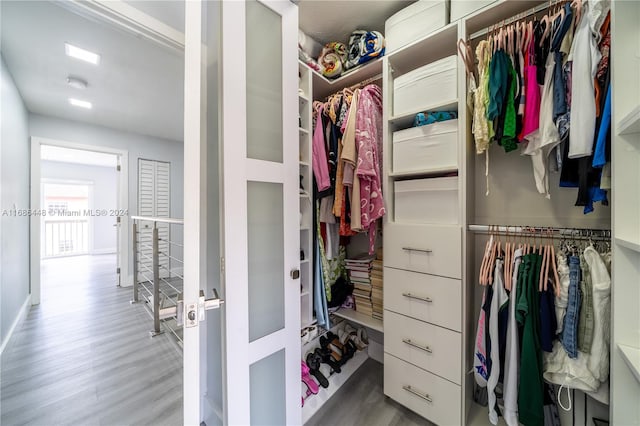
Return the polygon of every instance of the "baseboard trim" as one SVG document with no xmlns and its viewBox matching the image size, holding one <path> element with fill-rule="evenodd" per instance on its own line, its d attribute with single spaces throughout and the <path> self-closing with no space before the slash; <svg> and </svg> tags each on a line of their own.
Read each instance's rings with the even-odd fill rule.
<svg viewBox="0 0 640 426">
<path fill-rule="evenodd" d="M 27 312 L 31 305 L 31 294 L 29 294 L 26 299 L 21 308 L 11 327 L 8 332 L 6 338 L 2 342 L 0 349 L 0 356 L 2 355 L 5 349 L 8 345 L 12 337 L 14 332 L 17 328 L 22 322 L 26 316 Z"/>
</svg>

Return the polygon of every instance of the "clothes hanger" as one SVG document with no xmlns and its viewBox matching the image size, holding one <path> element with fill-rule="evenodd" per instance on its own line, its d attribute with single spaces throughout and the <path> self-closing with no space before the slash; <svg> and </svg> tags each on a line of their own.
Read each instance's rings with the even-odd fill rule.
<svg viewBox="0 0 640 426">
<path fill-rule="evenodd" d="M 474 76 L 475 78 L 474 69 L 474 63 L 473 54 L 469 45 L 463 39 L 459 39 L 457 46 L 458 52 L 460 56 L 463 60 L 467 77 Z"/>
<path fill-rule="evenodd" d="M 493 225 L 490 225 L 490 240 L 488 241 L 488 245 L 487 256 L 483 264 L 482 275 L 482 284 L 486 286 L 489 284 L 489 275 L 488 271 L 495 242 L 495 237 L 493 229 Z"/>
<path fill-rule="evenodd" d="M 490 256 L 490 250 L 493 243 L 492 225 L 489 225 L 489 229 L 490 237 L 485 245 L 485 249 L 483 258 L 480 269 L 479 278 L 479 285 L 486 285 L 485 275 L 486 265 Z"/>
<path fill-rule="evenodd" d="M 549 272 L 550 272 L 552 260 L 552 243 L 550 241 L 551 236 L 548 227 L 545 231 L 547 242 L 545 249 L 546 255 L 546 261 L 544 271 L 544 291 L 547 291 L 548 287 Z M 552 286 L 553 289 L 553 283 Z"/>
<path fill-rule="evenodd" d="M 564 22 L 566 18 L 566 14 L 564 8 L 560 7 L 560 3 L 556 3 L 556 10 L 551 20 L 552 26 L 551 36 L 549 38 L 549 43 L 550 47 L 557 34 L 561 31 Z"/>
<path fill-rule="evenodd" d="M 571 6 L 574 10 L 574 16 L 575 14 L 574 22 L 577 24 L 580 20 L 582 9 L 583 3 L 582 5 L 582 0 L 574 0 L 571 2 Z"/>
<path fill-rule="evenodd" d="M 516 54 L 518 54 L 522 52 L 522 36 L 521 23 L 522 22 L 518 21 L 515 24 L 515 38 L 516 42 L 515 44 Z"/>
<path fill-rule="evenodd" d="M 541 267 L 539 273 L 539 292 L 542 292 L 544 289 L 544 285 L 545 285 L 544 281 L 545 269 L 547 257 L 546 247 L 542 243 L 542 239 L 539 241 L 541 242 L 540 247 L 540 253 L 542 257 Z M 539 235 L 542 237 L 542 234 Z"/>
<path fill-rule="evenodd" d="M 539 47 L 542 47 L 547 36 L 548 36 L 551 29 L 551 20 L 549 14 L 547 14 L 543 16 L 543 17 L 540 21 L 540 25 L 544 24 L 545 28 L 542 35 L 539 43 Z"/>
<path fill-rule="evenodd" d="M 494 280 L 495 264 L 497 257 L 499 257 L 499 254 L 501 246 L 501 241 L 499 232 L 496 232 L 497 239 L 497 243 L 494 243 L 494 250 L 493 250 L 489 265 L 489 285 L 493 285 Z"/>
<path fill-rule="evenodd" d="M 511 242 L 509 250 L 509 275 L 508 279 L 509 285 L 509 292 L 513 287 L 513 276 L 514 266 L 515 252 L 515 248 L 517 243 L 516 239 L 517 235 L 514 230 L 514 233 L 510 233 L 511 238 Z M 509 232 L 509 225 L 507 228 Z"/>
<path fill-rule="evenodd" d="M 498 239 L 497 230 L 497 226 L 493 224 L 492 229 L 492 242 L 487 263 L 485 267 L 485 285 L 492 285 L 492 270 L 494 265 L 495 259 L 495 252 L 497 247 Z"/>
<path fill-rule="evenodd" d="M 560 297 L 560 289 L 561 283 L 559 277 L 557 265 L 557 259 L 553 242 L 554 242 L 554 238 L 553 231 L 551 231 L 552 242 L 551 247 L 552 262 L 553 280 L 554 289 L 556 297 Z"/>
<path fill-rule="evenodd" d="M 511 258 L 510 257 L 511 241 L 510 243 L 509 227 L 507 226 L 506 234 L 505 253 L 505 259 L 503 271 L 504 278 L 503 281 L 505 289 L 510 290 L 509 274 Z"/>
</svg>

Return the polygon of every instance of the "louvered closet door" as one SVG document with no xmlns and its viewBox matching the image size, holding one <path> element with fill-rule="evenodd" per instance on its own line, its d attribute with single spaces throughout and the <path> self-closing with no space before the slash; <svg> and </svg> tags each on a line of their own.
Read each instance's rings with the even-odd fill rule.
<svg viewBox="0 0 640 426">
<path fill-rule="evenodd" d="M 138 215 L 146 217 L 170 217 L 170 163 L 160 161 L 139 159 L 138 164 Z M 140 242 L 139 251 L 144 256 L 139 256 L 140 265 L 138 279 L 146 281 L 152 278 L 152 223 L 143 223 L 138 237 Z M 169 249 L 170 229 L 168 224 L 158 223 L 159 251 L 167 255 L 160 255 L 160 277 L 169 277 Z"/>
</svg>

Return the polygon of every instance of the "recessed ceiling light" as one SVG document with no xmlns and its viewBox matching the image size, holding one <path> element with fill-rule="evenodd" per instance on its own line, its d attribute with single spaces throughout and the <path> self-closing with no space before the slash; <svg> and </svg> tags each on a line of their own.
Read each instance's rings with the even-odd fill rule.
<svg viewBox="0 0 640 426">
<path fill-rule="evenodd" d="M 68 76 L 67 81 L 68 85 L 74 88 L 83 90 L 87 88 L 88 84 L 85 80 L 76 77 Z"/>
<path fill-rule="evenodd" d="M 65 42 L 65 51 L 66 55 L 71 57 L 85 61 L 93 64 L 98 65 L 100 61 L 100 55 L 95 53 L 78 47 Z"/>
<path fill-rule="evenodd" d="M 68 98 L 69 102 L 71 105 L 83 108 L 90 109 L 92 108 L 92 104 L 90 102 L 76 99 L 72 98 Z"/>
</svg>

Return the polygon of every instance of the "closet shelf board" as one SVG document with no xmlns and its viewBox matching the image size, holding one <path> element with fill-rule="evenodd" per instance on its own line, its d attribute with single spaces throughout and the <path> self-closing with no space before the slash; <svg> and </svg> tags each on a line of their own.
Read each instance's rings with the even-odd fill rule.
<svg viewBox="0 0 640 426">
<path fill-rule="evenodd" d="M 301 298 L 307 297 L 311 294 L 307 291 L 301 293 Z"/>
<path fill-rule="evenodd" d="M 305 135 L 309 134 L 309 131 L 308 130 L 301 127 L 299 127 L 299 133 Z"/>
<path fill-rule="evenodd" d="M 305 95 L 299 93 L 298 98 L 299 96 L 299 102 L 302 102 L 300 103 L 305 104 L 309 102 L 309 98 Z"/>
<path fill-rule="evenodd" d="M 621 353 L 624 360 L 632 372 L 637 381 L 640 382 L 640 348 L 638 348 L 620 344 L 617 345 Z"/>
<path fill-rule="evenodd" d="M 309 227 L 302 227 L 301 226 L 300 231 L 310 231 L 311 228 Z"/>
<path fill-rule="evenodd" d="M 313 83 L 314 99 L 322 99 L 344 88 L 358 83 L 382 73 L 382 58 L 377 58 L 366 63 L 359 68 L 347 73 L 336 79 L 330 80 L 326 78 L 316 71 L 311 69 L 313 77 Z"/>
<path fill-rule="evenodd" d="M 333 374 L 328 378 L 329 384 L 329 388 L 320 388 L 319 394 L 308 396 L 302 408 L 302 424 L 306 423 L 336 392 L 358 369 L 368 358 L 368 354 L 366 350 L 356 352 L 353 358 L 349 360 L 346 364 L 341 367 L 341 373 L 337 374 Z"/>
<path fill-rule="evenodd" d="M 627 135 L 640 133 L 640 105 L 635 108 L 618 122 L 617 129 L 619 135 Z"/>
<path fill-rule="evenodd" d="M 627 248 L 635 251 L 640 252 L 640 243 L 631 241 L 631 240 L 616 237 L 615 240 L 616 243 Z"/>
<path fill-rule="evenodd" d="M 309 263 L 309 259 L 303 259 L 305 260 L 301 260 L 300 262 L 301 266 L 303 264 Z"/>
<path fill-rule="evenodd" d="M 301 161 L 298 163 L 302 166 L 309 167 L 310 165 L 309 163 L 304 161 Z"/>
<path fill-rule="evenodd" d="M 447 25 L 389 54 L 388 59 L 394 78 L 406 73 L 426 64 L 430 63 L 442 58 L 456 54 L 456 45 L 458 33 L 458 21 Z"/>
<path fill-rule="evenodd" d="M 349 321 L 380 332 L 382 333 L 384 330 L 382 321 L 356 311 L 352 309 L 341 308 L 333 313 L 335 315 L 345 319 Z"/>
<path fill-rule="evenodd" d="M 390 117 L 389 122 L 394 128 L 394 130 L 398 130 L 410 127 L 412 127 L 416 114 L 429 111 L 458 111 L 458 99 L 453 99 L 442 103 L 427 105 L 413 111 L 399 115 Z"/>
<path fill-rule="evenodd" d="M 433 175 L 440 175 L 458 172 L 458 167 L 445 167 L 443 168 L 435 168 L 419 170 L 415 170 L 403 172 L 393 173 L 394 172 L 389 173 L 389 177 L 396 178 L 421 177 L 437 177 Z"/>
</svg>

